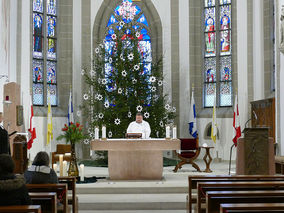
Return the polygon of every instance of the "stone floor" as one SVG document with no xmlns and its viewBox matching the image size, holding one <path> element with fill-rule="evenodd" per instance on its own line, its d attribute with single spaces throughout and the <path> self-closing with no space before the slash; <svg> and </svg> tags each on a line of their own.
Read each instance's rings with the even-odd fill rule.
<svg viewBox="0 0 284 213">
<path fill-rule="evenodd" d="M 160 181 L 112 181 L 108 179 L 108 172 L 107 168 L 85 167 L 85 176 L 89 176 L 106 177 L 106 179 L 100 179 L 98 182 L 90 184 L 77 184 L 77 192 L 79 200 L 79 213 L 95 213 L 99 212 L 104 213 L 135 213 L 133 212 L 142 213 L 150 212 L 157 213 L 163 212 L 164 213 L 186 213 L 186 197 L 188 189 L 188 184 L 187 179 L 188 175 L 206 175 L 211 174 L 213 175 L 228 174 L 228 162 L 212 162 L 211 167 L 213 171 L 212 173 L 199 173 L 190 165 L 186 165 L 176 173 L 172 171 L 174 167 L 164 167 L 164 178 Z M 198 164 L 203 171 L 205 167 L 204 162 L 200 160 Z M 235 165 L 233 162 L 232 167 L 232 172 L 234 175 L 235 169 Z"/>
</svg>

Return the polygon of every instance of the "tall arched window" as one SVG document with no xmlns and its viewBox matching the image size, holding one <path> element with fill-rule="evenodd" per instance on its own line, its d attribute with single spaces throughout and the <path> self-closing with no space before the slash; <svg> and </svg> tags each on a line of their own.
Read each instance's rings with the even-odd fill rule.
<svg viewBox="0 0 284 213">
<path fill-rule="evenodd" d="M 217 101 L 217 105 L 224 107 L 232 106 L 232 53 L 231 46 L 232 48 L 231 29 L 232 20 L 231 11 L 231 0 L 204 0 L 204 41 L 205 45 L 204 54 L 204 101 L 204 107 L 212 107 L 214 103 L 215 91 L 216 88 Z"/>
<path fill-rule="evenodd" d="M 105 40 L 105 48 L 107 52 L 110 52 L 112 47 L 115 43 L 112 38 L 114 31 L 114 27 L 120 30 L 125 23 L 131 23 L 133 29 L 128 29 L 125 33 L 121 39 L 125 40 L 125 48 L 130 48 L 127 45 L 127 39 L 129 39 L 128 31 L 133 30 L 137 32 L 136 35 L 139 40 L 139 44 L 138 49 L 141 53 L 142 57 L 142 61 L 144 69 L 144 72 L 151 72 L 152 53 L 151 46 L 151 39 L 149 33 L 148 34 L 149 29 L 149 25 L 147 20 L 143 12 L 139 6 L 135 4 L 133 4 L 132 0 L 122 0 L 121 4 L 116 7 L 110 17 L 108 22 Z M 106 63 L 106 73 L 110 72 L 113 69 L 109 63 Z M 117 20 L 122 20 L 120 22 Z"/>
<path fill-rule="evenodd" d="M 50 93 L 51 105 L 56 106 L 58 101 L 57 98 L 57 56 L 56 45 L 57 47 L 57 39 L 56 35 L 57 27 L 57 9 L 56 0 L 33 0 L 33 59 L 32 63 L 33 81 L 32 91 L 33 91 L 33 105 L 44 106 L 47 102 L 47 89 Z"/>
</svg>

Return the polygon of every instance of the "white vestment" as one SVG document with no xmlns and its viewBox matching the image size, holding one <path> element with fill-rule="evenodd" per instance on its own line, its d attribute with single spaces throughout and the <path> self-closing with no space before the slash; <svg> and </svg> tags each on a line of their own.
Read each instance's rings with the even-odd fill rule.
<svg viewBox="0 0 284 213">
<path fill-rule="evenodd" d="M 127 129 L 127 133 L 142 133 L 142 138 L 145 139 L 146 137 L 146 139 L 150 137 L 150 135 L 151 131 L 150 126 L 148 122 L 143 120 L 141 123 L 137 123 L 136 121 L 131 122 L 128 127 Z"/>
</svg>

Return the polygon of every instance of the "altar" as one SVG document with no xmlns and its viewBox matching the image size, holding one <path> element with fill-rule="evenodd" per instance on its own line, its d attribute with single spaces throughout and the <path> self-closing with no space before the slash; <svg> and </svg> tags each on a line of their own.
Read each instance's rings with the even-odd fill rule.
<svg viewBox="0 0 284 213">
<path fill-rule="evenodd" d="M 161 180 L 163 175 L 163 151 L 172 150 L 180 150 L 180 140 L 176 139 L 117 139 L 95 140 L 91 141 L 91 150 L 98 151 L 108 151 L 108 166 L 109 176 L 111 180 Z"/>
</svg>

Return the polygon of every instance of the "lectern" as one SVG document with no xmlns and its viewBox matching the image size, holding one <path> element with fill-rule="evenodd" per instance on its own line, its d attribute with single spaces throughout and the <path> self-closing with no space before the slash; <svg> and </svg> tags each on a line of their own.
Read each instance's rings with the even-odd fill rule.
<svg viewBox="0 0 284 213">
<path fill-rule="evenodd" d="M 246 128 L 244 131 L 244 138 L 239 138 L 237 148 L 236 174 L 237 175 L 274 175 L 275 173 L 274 153 L 274 149 L 273 138 L 269 138 L 269 128 L 262 127 L 264 128 Z"/>
<path fill-rule="evenodd" d="M 28 164 L 27 150 L 27 146 L 26 137 L 22 135 L 18 135 L 14 138 L 13 145 L 13 149 L 14 151 L 13 158 L 15 165 L 14 173 L 18 174 L 22 174 L 26 171 Z"/>
</svg>

